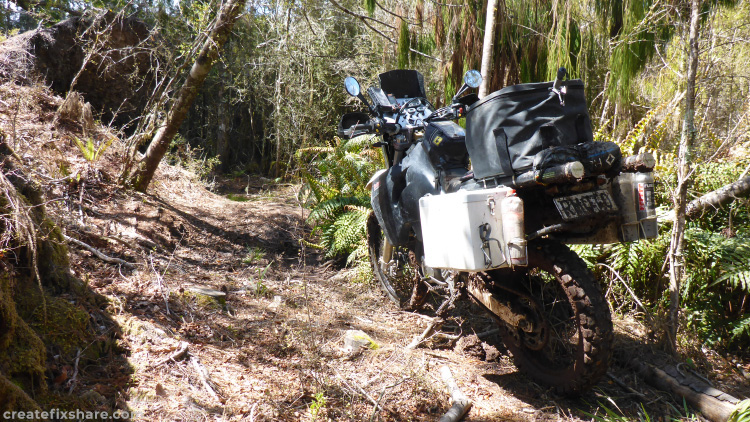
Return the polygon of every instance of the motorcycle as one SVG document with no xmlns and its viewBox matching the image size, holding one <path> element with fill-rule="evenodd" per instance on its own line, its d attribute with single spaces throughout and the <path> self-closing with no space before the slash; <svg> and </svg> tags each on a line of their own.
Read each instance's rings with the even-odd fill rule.
<svg viewBox="0 0 750 422">
<path fill-rule="evenodd" d="M 616 143 L 594 142 L 582 81 L 566 79 L 566 70 L 561 67 L 554 82 L 511 85 L 481 99 L 465 92 L 480 85 L 482 76 L 475 69 L 465 73 L 464 84 L 446 107 L 435 109 L 426 97 L 422 74 L 414 70 L 393 70 L 379 75 L 379 87 L 368 87 L 366 99 L 356 78 L 345 78 L 346 92 L 364 102 L 369 112 L 345 113 L 338 126 L 338 136 L 348 139 L 367 134 L 379 135 L 373 146 L 381 148 L 386 166 L 374 174 L 368 183 L 373 211 L 367 223 L 367 240 L 373 272 L 386 296 L 404 310 L 419 310 L 431 292 L 441 291 L 452 300 L 443 302 L 438 314 L 456 298 L 466 295 L 492 316 L 517 367 L 534 381 L 564 395 L 578 394 L 592 387 L 606 373 L 612 354 L 613 330 L 609 306 L 595 278 L 582 259 L 565 244 L 600 244 L 635 241 L 658 236 L 653 193 L 653 157 L 646 153 L 624 158 Z M 466 130 L 454 122 L 466 117 Z"/>
</svg>

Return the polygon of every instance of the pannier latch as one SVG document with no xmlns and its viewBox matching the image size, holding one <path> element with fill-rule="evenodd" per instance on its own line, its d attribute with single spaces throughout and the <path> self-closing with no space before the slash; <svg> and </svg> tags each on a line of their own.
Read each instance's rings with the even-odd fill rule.
<svg viewBox="0 0 750 422">
<path fill-rule="evenodd" d="M 491 231 L 491 227 L 489 223 L 485 223 L 479 226 L 479 232 L 480 238 L 482 242 L 482 250 L 484 257 L 485 268 L 491 268 L 493 264 L 491 254 L 490 242 L 493 241 L 497 242 L 500 253 L 502 258 L 500 262 L 505 262 L 505 259 L 500 241 L 498 239 L 494 239 L 490 237 Z"/>
<path fill-rule="evenodd" d="M 496 204 L 494 198 L 495 197 L 489 196 L 488 195 L 487 204 L 489 207 L 490 211 L 490 215 L 495 215 L 495 206 Z"/>
</svg>

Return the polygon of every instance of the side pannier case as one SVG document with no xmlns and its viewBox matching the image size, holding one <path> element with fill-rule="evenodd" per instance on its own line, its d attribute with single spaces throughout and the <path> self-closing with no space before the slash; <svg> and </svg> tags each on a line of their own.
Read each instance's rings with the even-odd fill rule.
<svg viewBox="0 0 750 422">
<path fill-rule="evenodd" d="M 523 84 L 506 87 L 484 98 L 473 105 L 467 113 L 467 137 L 466 142 L 476 180 L 496 179 L 500 182 L 532 168 L 535 155 L 546 148 L 557 146 L 569 146 L 585 142 L 593 142 L 593 135 L 584 90 L 584 86 L 581 80 L 570 80 L 562 83 L 564 93 L 558 94 L 552 91 L 552 82 Z"/>
</svg>

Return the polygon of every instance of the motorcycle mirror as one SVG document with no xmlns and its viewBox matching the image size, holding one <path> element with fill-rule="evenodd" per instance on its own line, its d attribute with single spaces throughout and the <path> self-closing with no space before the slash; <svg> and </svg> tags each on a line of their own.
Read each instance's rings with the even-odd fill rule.
<svg viewBox="0 0 750 422">
<path fill-rule="evenodd" d="M 345 78 L 345 87 L 348 94 L 354 97 L 358 97 L 361 93 L 360 83 L 353 77 L 349 76 Z"/>
<path fill-rule="evenodd" d="M 470 70 L 465 73 L 464 79 L 464 83 L 457 92 L 452 99 L 452 102 L 455 103 L 460 96 L 463 93 L 470 88 L 477 88 L 481 84 L 482 78 L 481 74 L 476 70 Z"/>
<path fill-rule="evenodd" d="M 482 77 L 479 71 L 473 69 L 468 71 L 467 71 L 463 79 L 465 84 L 472 88 L 478 88 L 482 81 Z"/>
</svg>

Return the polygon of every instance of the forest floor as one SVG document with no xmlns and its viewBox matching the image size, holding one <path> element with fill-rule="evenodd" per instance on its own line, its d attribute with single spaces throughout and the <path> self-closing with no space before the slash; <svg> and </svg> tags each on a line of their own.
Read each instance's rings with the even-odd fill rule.
<svg viewBox="0 0 750 422">
<path fill-rule="evenodd" d="M 451 406 L 437 368 L 447 364 L 462 391 L 475 403 L 465 421 L 587 421 L 609 409 L 637 421 L 645 413 L 653 419 L 688 418 L 693 414 L 671 396 L 648 387 L 629 370 L 616 364 L 596 387 L 579 398 L 560 398 L 518 374 L 506 350 L 491 337 L 468 337 L 455 347 L 446 344 L 408 350 L 404 347 L 429 324 L 431 315 L 398 311 L 372 283 L 354 283 L 338 263 L 325 260 L 319 251 L 302 247 L 300 240 L 309 236 L 305 210 L 297 200 L 298 185 L 274 184 L 263 178 L 216 179 L 207 184 L 179 166 L 162 165 L 146 195 L 120 189 L 115 182 L 122 160 L 122 147 L 116 142 L 95 160 L 86 160 L 72 137 L 82 136 L 78 123 L 53 120 L 60 99 L 36 89 L 17 88 L 15 119 L 0 119 L 0 127 L 8 134 L 13 128 L 15 150 L 45 183 L 48 210 L 69 237 L 86 243 L 105 255 L 133 263 L 132 268 L 103 260 L 86 249 L 70 244 L 72 272 L 106 300 L 107 330 L 116 333 L 121 359 L 78 366 L 71 355 L 54 367 L 77 367 L 77 378 L 71 393 L 95 398 L 91 409 L 126 409 L 140 414 L 134 420 L 216 420 L 285 421 L 340 420 L 435 421 Z M 750 395 L 749 383 L 740 370 L 750 371 L 750 362 L 696 346 L 690 356 L 699 371 L 721 388 L 739 397 Z M 630 317 L 618 317 L 616 356 L 654 355 L 643 326 Z M 468 301 L 460 306 L 453 327 L 464 334 L 487 332 L 493 323 Z M 353 354 L 343 349 L 346 330 L 363 330 L 378 345 Z M 103 128 L 89 135 L 99 146 L 109 135 Z M 65 371 L 50 370 L 56 384 Z M 4 101 L 5 116 L 11 116 L 8 100 Z"/>
</svg>

